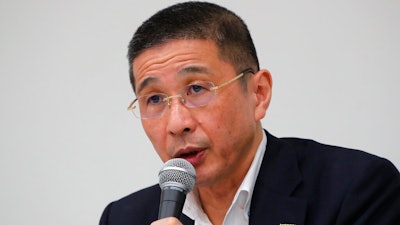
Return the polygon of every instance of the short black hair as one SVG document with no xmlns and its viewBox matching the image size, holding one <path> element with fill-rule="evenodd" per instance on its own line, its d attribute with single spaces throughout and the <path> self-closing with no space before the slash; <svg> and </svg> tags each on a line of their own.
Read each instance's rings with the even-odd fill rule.
<svg viewBox="0 0 400 225">
<path fill-rule="evenodd" d="M 234 13 L 223 7 L 212 3 L 191 1 L 173 5 L 159 11 L 147 20 L 138 28 L 129 44 L 128 51 L 129 68 L 130 79 L 132 86 L 135 92 L 135 80 L 133 72 L 133 62 L 135 58 L 147 49 L 157 46 L 172 40 L 182 40 L 199 39 L 210 40 L 214 42 L 218 49 L 220 58 L 232 64 L 238 73 L 250 67 L 254 71 L 259 71 L 259 63 L 255 48 L 249 31 L 246 25 L 242 19 Z"/>
</svg>

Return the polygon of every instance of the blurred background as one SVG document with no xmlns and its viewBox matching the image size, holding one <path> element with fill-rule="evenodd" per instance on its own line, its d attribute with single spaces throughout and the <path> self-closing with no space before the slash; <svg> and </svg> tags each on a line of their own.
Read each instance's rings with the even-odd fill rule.
<svg viewBox="0 0 400 225">
<path fill-rule="evenodd" d="M 179 1 L 77 0 L 64 1 L 36 0 L 0 0 L 0 215 L 3 225 L 35 224 L 42 225 L 97 224 L 103 209 L 109 202 L 157 182 L 157 174 L 162 164 L 145 135 L 139 122 L 125 109 L 134 97 L 128 78 L 127 45 L 137 27 L 156 11 Z M 274 81 L 272 102 L 263 124 L 275 137 L 293 136 L 313 139 L 325 143 L 359 149 L 390 159 L 399 169 L 400 161 L 397 137 L 400 127 L 399 85 L 400 33 L 400 2 L 393 0 L 371 1 L 283 1 L 273 0 L 259 1 L 249 0 L 245 2 L 222 0 L 216 2 L 232 10 L 244 19 L 252 33 L 262 67 L 270 70 Z"/>
</svg>

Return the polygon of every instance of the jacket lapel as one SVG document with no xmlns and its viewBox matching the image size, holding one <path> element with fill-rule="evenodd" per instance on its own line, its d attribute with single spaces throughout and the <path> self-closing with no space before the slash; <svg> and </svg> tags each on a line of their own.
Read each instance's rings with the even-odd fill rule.
<svg viewBox="0 0 400 225">
<path fill-rule="evenodd" d="M 249 224 L 254 225 L 269 225 L 290 224 L 303 225 L 305 220 L 307 202 L 303 200 L 291 196 L 302 180 L 301 174 L 298 168 L 298 164 L 296 154 L 291 146 L 276 138 L 267 133 L 267 147 L 256 183 L 252 198 L 250 213 L 250 220 Z"/>
</svg>

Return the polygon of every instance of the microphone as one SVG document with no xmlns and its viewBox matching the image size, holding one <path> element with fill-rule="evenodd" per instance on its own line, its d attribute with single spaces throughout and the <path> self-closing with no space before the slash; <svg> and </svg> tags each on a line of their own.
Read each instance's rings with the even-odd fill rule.
<svg viewBox="0 0 400 225">
<path fill-rule="evenodd" d="M 196 173 L 194 167 L 186 160 L 179 158 L 175 158 L 170 160 L 169 160 L 164 164 L 159 173 L 159 184 L 162 191 L 161 193 L 159 210 L 158 219 L 169 217 L 175 217 L 179 219 L 182 213 L 183 206 L 186 198 L 186 194 L 192 190 L 194 186 L 196 178 Z"/>
</svg>

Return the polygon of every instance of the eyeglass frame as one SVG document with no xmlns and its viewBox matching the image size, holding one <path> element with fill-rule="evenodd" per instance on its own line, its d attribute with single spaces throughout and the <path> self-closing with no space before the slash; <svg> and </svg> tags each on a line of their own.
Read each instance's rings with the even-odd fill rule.
<svg viewBox="0 0 400 225">
<path fill-rule="evenodd" d="M 231 79 L 220 84 L 215 86 L 210 87 L 210 91 L 214 91 L 216 96 L 216 90 L 217 90 L 239 79 L 245 75 L 249 73 L 255 74 L 255 73 L 252 68 L 247 68 L 237 75 Z M 141 97 L 148 96 L 146 95 L 138 97 L 131 102 L 127 109 L 128 111 L 132 111 L 132 112 L 137 118 L 144 119 L 156 118 L 162 115 L 164 112 L 166 108 L 158 115 L 157 116 L 145 118 L 139 113 L 141 115 L 136 115 L 134 112 L 134 105 Z M 168 96 L 162 99 L 163 103 L 164 101 L 167 107 L 171 105 L 170 99 L 177 97 L 179 97 L 184 100 L 185 100 L 182 95 L 183 94 L 178 94 L 174 95 Z M 207 104 L 200 106 L 195 106 L 191 107 L 187 106 L 190 108 L 195 108 L 204 106 L 210 103 L 208 102 Z M 215 84 L 211 82 L 209 82 L 213 85 Z M 159 93 L 162 94 L 166 94 L 164 93 Z M 213 99 L 209 101 L 211 102 Z"/>
</svg>

